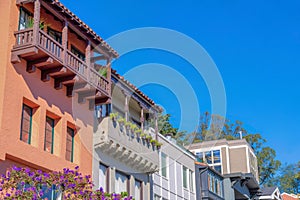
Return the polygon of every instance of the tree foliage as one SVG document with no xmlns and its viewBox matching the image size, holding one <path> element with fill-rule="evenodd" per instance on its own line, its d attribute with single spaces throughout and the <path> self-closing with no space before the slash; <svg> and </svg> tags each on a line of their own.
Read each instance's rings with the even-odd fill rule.
<svg viewBox="0 0 300 200">
<path fill-rule="evenodd" d="M 129 200 L 133 197 L 128 197 L 126 192 L 119 194 L 111 194 L 104 192 L 102 188 L 97 190 L 93 190 L 93 185 L 89 175 L 84 176 L 78 172 L 79 168 L 77 166 L 74 171 L 66 168 L 61 172 L 51 172 L 47 173 L 40 170 L 31 170 L 27 168 L 23 168 L 13 167 L 10 171 L 0 177 L 0 199 L 9 200 L 38 200 L 47 199 L 60 196 L 65 200 L 79 199 L 90 200 L 102 199 L 105 200 Z"/>
<path fill-rule="evenodd" d="M 269 147 L 265 147 L 266 140 L 258 133 L 251 133 L 243 126 L 243 122 L 237 120 L 233 122 L 219 115 L 212 114 L 205 112 L 200 118 L 198 127 L 197 131 L 186 136 L 185 140 L 190 142 L 195 143 L 212 140 L 223 139 L 231 140 L 240 139 L 240 134 L 244 137 L 254 150 L 257 157 L 258 167 L 260 179 L 260 185 L 264 184 L 270 180 L 274 175 L 280 166 L 281 162 L 275 159 L 276 155 L 275 150 Z"/>
<path fill-rule="evenodd" d="M 279 186 L 280 190 L 280 191 L 290 193 L 299 194 L 300 192 L 300 160 L 298 163 L 288 164 L 286 164 L 281 167 L 280 167 L 279 171 L 272 181 L 271 184 Z"/>
<path fill-rule="evenodd" d="M 158 115 L 158 120 L 157 118 L 158 124 L 158 130 L 160 134 L 164 135 L 168 134 L 172 134 L 174 136 L 178 133 L 178 129 L 173 127 L 173 126 L 170 122 L 170 114 L 166 114 L 160 113 Z M 153 119 L 151 119 L 150 124 L 153 127 L 155 127 L 155 120 Z"/>
</svg>

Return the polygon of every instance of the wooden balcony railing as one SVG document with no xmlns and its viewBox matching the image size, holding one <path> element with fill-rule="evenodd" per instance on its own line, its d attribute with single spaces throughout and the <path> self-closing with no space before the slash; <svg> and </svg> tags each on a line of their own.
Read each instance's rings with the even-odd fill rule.
<svg viewBox="0 0 300 200">
<path fill-rule="evenodd" d="M 68 68 L 86 78 L 88 77 L 88 67 L 86 63 L 80 59 L 70 51 L 68 49 L 66 52 L 65 60 L 65 64 L 66 64 Z"/>
<path fill-rule="evenodd" d="M 62 57 L 63 49 L 62 45 L 55 40 L 43 31 L 41 30 L 39 30 L 39 32 L 38 45 L 48 53 L 56 58 L 57 60 L 62 61 Z"/>
<path fill-rule="evenodd" d="M 109 80 L 102 76 L 94 69 L 90 66 L 84 61 L 79 58 L 70 51 L 68 49 L 64 49 L 62 45 L 51 37 L 46 33 L 40 29 L 37 39 L 33 37 L 33 28 L 28 29 L 21 30 L 15 32 L 16 42 L 13 48 L 14 50 L 27 48 L 25 47 L 29 46 L 33 46 L 37 45 L 37 47 L 66 67 L 71 71 L 77 75 L 79 75 L 82 79 L 86 81 L 99 90 L 106 94 L 104 95 L 110 96 L 110 88 Z"/>
<path fill-rule="evenodd" d="M 33 30 L 32 28 L 30 29 L 21 30 L 16 32 L 15 33 L 16 42 L 14 48 L 25 46 L 27 45 L 31 45 L 33 41 Z"/>
</svg>

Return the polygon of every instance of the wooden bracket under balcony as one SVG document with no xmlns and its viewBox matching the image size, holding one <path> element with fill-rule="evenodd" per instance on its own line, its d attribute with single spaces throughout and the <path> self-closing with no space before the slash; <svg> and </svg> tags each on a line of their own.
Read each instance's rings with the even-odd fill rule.
<svg viewBox="0 0 300 200">
<path fill-rule="evenodd" d="M 47 56 L 48 57 L 43 57 L 36 60 L 31 61 L 27 62 L 27 66 L 26 71 L 30 73 L 35 72 L 37 67 L 40 67 L 51 64 L 53 63 L 53 59 L 51 57 Z"/>
</svg>

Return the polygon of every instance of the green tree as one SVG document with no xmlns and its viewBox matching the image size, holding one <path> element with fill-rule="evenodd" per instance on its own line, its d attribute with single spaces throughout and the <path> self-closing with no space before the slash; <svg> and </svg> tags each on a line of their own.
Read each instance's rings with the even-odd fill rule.
<svg viewBox="0 0 300 200">
<path fill-rule="evenodd" d="M 172 134 L 174 136 L 178 133 L 178 129 L 173 127 L 173 126 L 170 122 L 170 114 L 166 114 L 160 113 L 158 115 L 158 130 L 160 134 L 164 135 L 168 134 Z M 155 120 L 153 119 L 150 120 L 150 125 L 153 127 L 155 127 Z"/>
<path fill-rule="evenodd" d="M 187 135 L 187 138 L 194 143 L 205 141 L 220 139 L 224 139 L 231 140 L 240 139 L 240 132 L 243 136 L 251 146 L 254 150 L 257 157 L 258 168 L 259 172 L 260 180 L 260 184 L 262 185 L 266 183 L 273 177 L 280 166 L 281 165 L 280 161 L 276 160 L 276 154 L 275 150 L 269 147 L 264 147 L 266 140 L 258 133 L 250 133 L 243 126 L 243 122 L 237 120 L 233 122 L 219 115 L 211 114 L 209 112 L 205 112 L 200 118 L 198 128 L 196 132 Z"/>
<path fill-rule="evenodd" d="M 272 183 L 274 185 L 278 185 L 281 191 L 284 192 L 298 194 L 300 193 L 300 160 L 298 163 L 288 164 L 283 165 L 280 169 L 276 176 L 273 178 Z"/>
</svg>

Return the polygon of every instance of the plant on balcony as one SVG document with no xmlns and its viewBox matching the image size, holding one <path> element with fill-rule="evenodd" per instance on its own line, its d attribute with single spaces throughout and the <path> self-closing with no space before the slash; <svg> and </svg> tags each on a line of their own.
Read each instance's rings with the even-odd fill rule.
<svg viewBox="0 0 300 200">
<path fill-rule="evenodd" d="M 138 138 L 139 137 L 140 137 L 142 133 L 142 129 L 138 128 L 138 130 L 137 128 L 135 132 Z"/>
<path fill-rule="evenodd" d="M 163 144 L 157 141 L 155 143 L 156 148 L 159 149 L 160 149 Z"/>
<path fill-rule="evenodd" d="M 46 20 L 40 19 L 39 28 L 42 30 L 44 30 L 45 27 L 50 26 L 50 24 L 46 24 L 45 21 Z M 33 28 L 34 22 L 34 20 L 31 16 L 31 19 L 30 17 L 26 23 L 26 28 Z"/>
<path fill-rule="evenodd" d="M 147 134 L 146 139 L 149 143 L 152 139 L 152 136 L 148 135 Z"/>
<path fill-rule="evenodd" d="M 125 127 L 128 129 L 130 129 L 131 125 L 131 122 L 127 122 L 126 120 L 125 125 Z"/>
<path fill-rule="evenodd" d="M 0 176 L 0 199 L 13 200 L 18 199 L 28 199 L 39 200 L 51 198 L 51 196 L 61 194 L 63 200 L 70 200 L 74 199 L 83 200 L 87 199 L 92 200 L 102 199 L 105 200 L 129 200 L 133 198 L 125 192 L 121 192 L 121 194 L 112 193 L 112 194 L 103 191 L 103 187 L 95 191 L 92 190 L 93 186 L 90 175 L 83 176 L 79 171 L 79 167 L 75 167 L 75 170 L 68 169 L 66 168 L 59 172 L 56 171 L 52 172 L 44 172 L 40 170 L 32 170 L 25 168 L 14 167 L 4 175 Z"/>
<path fill-rule="evenodd" d="M 147 134 L 145 133 L 141 133 L 140 136 L 142 139 L 146 139 Z"/>
<path fill-rule="evenodd" d="M 106 78 L 107 76 L 107 68 L 103 67 L 101 67 L 98 72 L 100 75 Z"/>
<path fill-rule="evenodd" d="M 151 139 L 150 142 L 153 146 L 155 145 L 157 141 L 155 139 Z"/>
<path fill-rule="evenodd" d="M 110 118 L 114 121 L 117 119 L 118 115 L 118 113 L 110 113 Z"/>
<path fill-rule="evenodd" d="M 119 119 L 118 117 L 118 122 L 120 126 L 123 126 L 126 121 L 125 118 L 121 117 Z"/>
<path fill-rule="evenodd" d="M 134 133 L 136 133 L 136 131 L 138 128 L 136 124 L 131 123 L 130 126 L 131 131 Z"/>
</svg>

